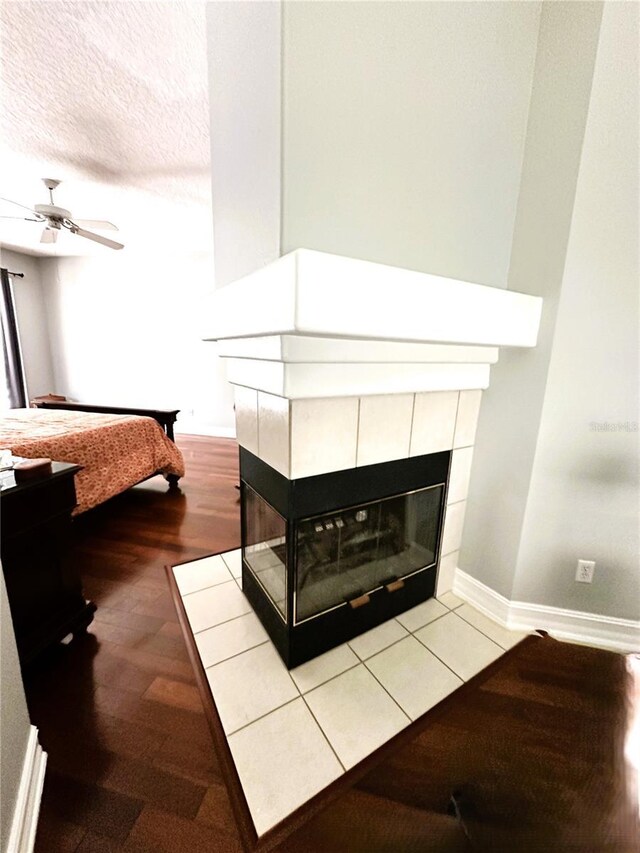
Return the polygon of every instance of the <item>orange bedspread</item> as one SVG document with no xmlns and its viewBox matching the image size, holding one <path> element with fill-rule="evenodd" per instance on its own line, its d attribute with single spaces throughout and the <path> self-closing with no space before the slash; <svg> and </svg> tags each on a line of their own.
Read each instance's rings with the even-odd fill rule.
<svg viewBox="0 0 640 853">
<path fill-rule="evenodd" d="M 155 473 L 184 475 L 184 461 L 178 448 L 166 436 L 160 425 L 153 418 L 124 415 L 112 415 L 32 408 L 11 410 L 0 419 L 0 448 L 10 448 L 14 455 L 30 458 L 47 457 L 57 461 L 76 463 L 84 468 L 75 477 L 78 505 L 73 514 L 84 512 Z"/>
</svg>

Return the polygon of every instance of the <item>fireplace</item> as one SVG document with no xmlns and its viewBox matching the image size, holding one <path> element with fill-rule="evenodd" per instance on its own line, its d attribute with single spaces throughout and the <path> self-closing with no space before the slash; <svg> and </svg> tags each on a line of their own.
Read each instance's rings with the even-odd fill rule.
<svg viewBox="0 0 640 853">
<path fill-rule="evenodd" d="M 525 294 L 300 248 L 215 293 L 212 340 L 216 340 L 234 390 L 236 431 L 240 452 L 242 513 L 243 589 L 287 665 L 293 667 L 429 599 L 454 589 L 462 536 L 481 399 L 501 347 L 534 347 L 536 342 L 543 300 Z"/>
<path fill-rule="evenodd" d="M 434 593 L 451 453 L 443 452 L 293 480 L 289 480 L 247 450 L 241 449 L 243 589 L 287 666 L 294 667 L 342 643 L 431 597 Z"/>
</svg>

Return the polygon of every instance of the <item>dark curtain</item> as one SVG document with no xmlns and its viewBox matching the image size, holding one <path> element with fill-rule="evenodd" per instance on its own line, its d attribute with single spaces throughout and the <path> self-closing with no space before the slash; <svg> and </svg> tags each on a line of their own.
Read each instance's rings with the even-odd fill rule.
<svg viewBox="0 0 640 853">
<path fill-rule="evenodd" d="M 6 268 L 0 268 L 2 297 L 0 301 L 0 320 L 2 327 L 3 351 L 5 375 L 10 404 L 10 408 L 23 408 L 27 406 L 26 391 L 13 296 L 12 287 L 9 273 Z"/>
</svg>

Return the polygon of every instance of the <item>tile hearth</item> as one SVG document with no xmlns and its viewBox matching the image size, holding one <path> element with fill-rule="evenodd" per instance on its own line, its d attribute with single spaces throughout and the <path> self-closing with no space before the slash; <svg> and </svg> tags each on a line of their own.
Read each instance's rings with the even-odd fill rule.
<svg viewBox="0 0 640 853">
<path fill-rule="evenodd" d="M 241 553 L 239 549 L 172 567 L 173 574 L 258 836 L 266 832 L 523 639 L 525 635 L 496 624 L 448 591 L 439 600 L 431 599 L 364 634 L 288 672 L 241 590 Z"/>
</svg>

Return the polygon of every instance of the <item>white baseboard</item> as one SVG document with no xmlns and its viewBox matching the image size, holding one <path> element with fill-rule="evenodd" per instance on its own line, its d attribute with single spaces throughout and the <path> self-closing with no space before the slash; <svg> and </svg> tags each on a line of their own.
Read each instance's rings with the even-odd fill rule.
<svg viewBox="0 0 640 853">
<path fill-rule="evenodd" d="M 458 568 L 454 571 L 453 589 L 454 593 L 494 620 L 507 627 L 512 627 L 509 623 L 509 613 L 510 601 L 503 596 Z"/>
<path fill-rule="evenodd" d="M 510 601 L 457 567 L 454 577 L 453 592 L 488 616 L 506 627 L 517 630 L 544 630 L 557 639 L 599 647 L 619 652 L 640 651 L 640 622 L 631 620 L 525 602 Z"/>
<path fill-rule="evenodd" d="M 39 744 L 37 734 L 38 730 L 35 726 L 31 726 L 24 759 L 18 794 L 15 806 L 9 839 L 6 853 L 32 853 L 34 847 L 46 765 L 47 755 Z"/>
<path fill-rule="evenodd" d="M 180 434 L 212 437 L 231 438 L 236 438 L 236 431 L 234 427 L 225 427 L 201 423 L 182 423 L 178 420 L 173 428 L 176 435 Z"/>
</svg>

